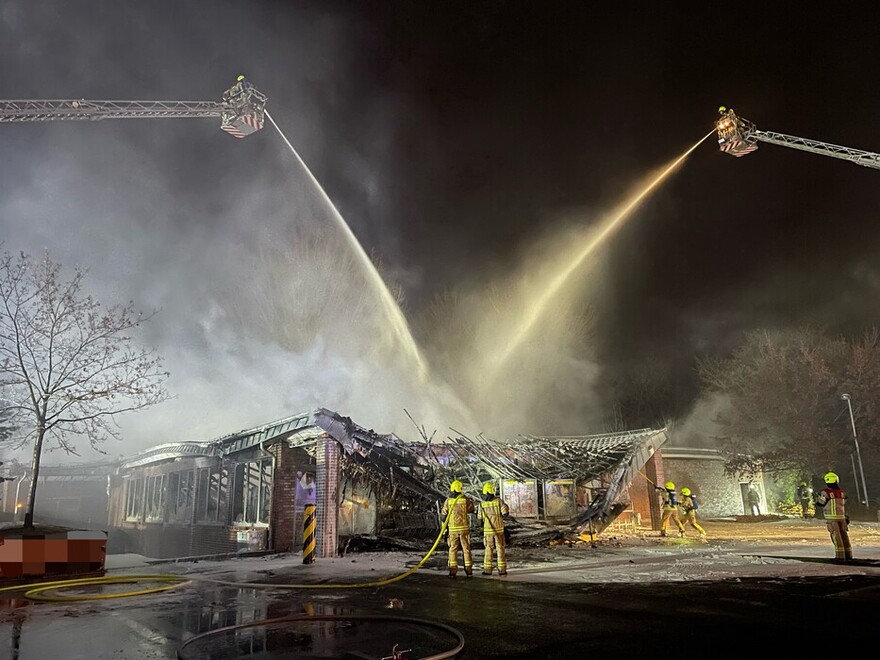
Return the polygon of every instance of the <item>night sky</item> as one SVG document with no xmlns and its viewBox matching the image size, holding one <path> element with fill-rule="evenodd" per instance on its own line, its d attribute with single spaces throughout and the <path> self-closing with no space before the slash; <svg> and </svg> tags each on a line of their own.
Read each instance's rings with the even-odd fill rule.
<svg viewBox="0 0 880 660">
<path fill-rule="evenodd" d="M 650 363 L 665 416 L 685 420 L 698 400 L 697 357 L 727 354 L 749 329 L 813 324 L 833 334 L 857 334 L 880 319 L 880 171 L 770 144 L 739 160 L 720 152 L 712 135 L 597 253 L 589 296 L 567 298 L 553 315 L 591 314 L 591 330 L 567 335 L 563 350 L 546 334 L 543 347 L 509 379 L 526 384 L 508 399 L 497 382 L 490 414 L 483 414 L 473 395 L 480 378 L 463 373 L 467 355 L 449 358 L 443 322 L 457 313 L 455 337 L 467 336 L 477 318 L 531 262 L 554 259 L 538 248 L 574 227 L 590 228 L 653 170 L 671 161 L 712 129 L 718 105 L 728 105 L 762 129 L 880 152 L 880 94 L 874 70 L 880 51 L 872 13 L 811 10 L 798 3 L 665 3 L 666 7 L 599 9 L 598 3 L 524 2 L 213 1 L 94 2 L 7 0 L 0 4 L 0 99 L 216 100 L 241 72 L 269 97 L 268 109 L 400 297 L 416 338 L 446 383 L 421 390 L 387 348 L 372 350 L 387 334 L 362 289 L 333 289 L 336 268 L 352 258 L 272 126 L 244 140 L 231 139 L 210 119 L 113 120 L 93 123 L 0 124 L 0 240 L 7 251 L 49 252 L 67 266 L 85 267 L 100 298 L 162 311 L 144 338 L 165 354 L 175 400 L 123 423 L 127 451 L 173 439 L 206 439 L 322 405 L 382 431 L 413 432 L 404 407 L 431 429 L 469 423 L 468 432 L 591 433 L 607 430 L 612 380 Z M 439 299 L 468 301 L 456 310 L 436 306 Z M 313 320 L 307 330 L 292 331 L 305 315 Z"/>
</svg>

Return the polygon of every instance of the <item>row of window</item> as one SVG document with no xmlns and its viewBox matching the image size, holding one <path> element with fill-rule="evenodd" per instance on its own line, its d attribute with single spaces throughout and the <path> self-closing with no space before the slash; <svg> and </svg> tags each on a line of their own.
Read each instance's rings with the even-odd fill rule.
<svg viewBox="0 0 880 660">
<path fill-rule="evenodd" d="M 254 524 L 268 524 L 272 482 L 272 463 L 269 458 L 228 466 L 205 468 L 131 479 L 127 483 L 125 510 L 125 519 L 129 521 L 160 522 L 227 522 Z"/>
</svg>

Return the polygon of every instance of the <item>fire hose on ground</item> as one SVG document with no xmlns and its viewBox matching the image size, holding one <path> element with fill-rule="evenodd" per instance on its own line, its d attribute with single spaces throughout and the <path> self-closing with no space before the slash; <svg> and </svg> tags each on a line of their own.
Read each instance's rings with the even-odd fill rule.
<svg viewBox="0 0 880 660">
<path fill-rule="evenodd" d="M 165 574 L 135 574 L 120 576 L 109 576 L 73 579 L 12 586 L 0 588 L 0 593 L 12 591 L 24 591 L 24 597 L 32 600 L 46 602 L 69 602 L 120 598 L 153 594 L 174 589 L 196 582 L 202 582 L 224 586 L 255 588 L 294 589 L 337 589 L 360 588 L 383 586 L 399 581 L 415 573 L 424 565 L 434 552 L 442 540 L 455 506 L 450 506 L 449 511 L 432 546 L 416 565 L 402 573 L 388 578 L 362 583 L 281 584 L 228 581 L 198 576 L 184 576 Z M 100 594 L 69 596 L 46 593 L 60 590 L 86 586 L 110 584 L 131 584 L 144 581 L 166 583 L 156 587 L 131 591 Z"/>
<path fill-rule="evenodd" d="M 166 574 L 155 574 L 93 577 L 36 583 L 25 586 L 18 585 L 0 588 L 0 592 L 24 591 L 24 596 L 31 600 L 46 602 L 69 602 L 101 600 L 148 595 L 167 591 L 197 582 L 203 582 L 225 586 L 241 586 L 251 588 L 297 589 L 339 589 L 383 586 L 402 580 L 420 569 L 435 551 L 444 535 L 459 495 L 453 502 L 432 546 L 415 566 L 398 575 L 366 583 L 283 584 L 225 581 L 202 577 L 188 577 Z M 455 657 L 464 647 L 465 641 L 463 635 L 453 627 L 440 623 L 422 619 L 385 615 L 298 615 L 251 622 L 212 630 L 192 637 L 178 649 L 177 656 L 179 660 L 187 660 L 185 649 L 191 645 L 211 637 L 250 628 L 271 626 L 291 622 L 345 621 L 406 623 L 436 628 L 450 634 L 456 642 L 453 648 L 419 658 L 418 660 L 439 660 Z M 160 582 L 160 586 L 123 592 L 68 596 L 48 592 L 87 586 L 114 584 L 134 584 L 140 582 Z M 395 649 L 392 658 L 402 657 Z"/>
<path fill-rule="evenodd" d="M 189 655 L 186 651 L 188 646 L 219 636 L 247 629 L 270 626 L 292 622 L 364 622 L 368 623 L 387 622 L 406 624 L 435 628 L 447 633 L 455 639 L 456 643 L 453 648 L 421 657 L 417 659 L 413 658 L 407 660 L 440 660 L 454 657 L 464 649 L 465 641 L 463 635 L 456 629 L 448 625 L 424 619 L 386 615 L 294 615 L 289 616 L 250 622 L 216 629 L 195 636 L 187 640 L 179 649 L 177 654 L 178 660 L 189 660 L 190 658 L 205 657 L 201 655 Z M 395 646 L 395 650 L 390 657 L 394 659 L 401 658 L 406 651 L 397 652 Z"/>
</svg>

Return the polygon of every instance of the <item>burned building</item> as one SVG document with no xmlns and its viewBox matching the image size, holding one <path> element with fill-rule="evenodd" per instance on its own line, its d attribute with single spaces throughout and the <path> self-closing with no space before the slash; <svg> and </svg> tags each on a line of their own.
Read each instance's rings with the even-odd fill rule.
<svg viewBox="0 0 880 660">
<path fill-rule="evenodd" d="M 303 508 L 308 504 L 316 505 L 318 556 L 334 556 L 353 538 L 366 535 L 433 538 L 439 528 L 438 507 L 454 478 L 463 482 L 467 493 L 477 495 L 485 481 L 492 481 L 511 507 L 511 515 L 520 523 L 599 531 L 624 510 L 647 521 L 659 521 L 656 498 L 647 480 L 663 481 L 661 448 L 668 440 L 666 429 L 646 429 L 598 435 L 557 437 L 525 436 L 498 441 L 480 435 L 472 438 L 453 430 L 445 439 L 406 440 L 393 434 L 378 434 L 331 410 L 319 409 L 207 441 L 164 443 L 112 464 L 44 468 L 40 478 L 60 478 L 64 470 L 88 473 L 94 496 L 100 490 L 104 497 L 88 505 L 90 526 L 102 523 L 110 533 L 110 552 L 132 552 L 159 558 L 265 550 L 300 552 L 302 541 Z M 37 521 L 62 508 L 69 513 L 78 507 L 38 491 Z"/>
</svg>

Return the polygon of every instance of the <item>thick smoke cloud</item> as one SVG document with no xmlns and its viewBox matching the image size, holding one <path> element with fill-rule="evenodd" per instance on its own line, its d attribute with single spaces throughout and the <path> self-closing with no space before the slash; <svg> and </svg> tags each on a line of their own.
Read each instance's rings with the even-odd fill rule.
<svg viewBox="0 0 880 660">
<path fill-rule="evenodd" d="M 663 387 L 681 394 L 663 410 L 669 417 L 686 416 L 697 397 L 694 356 L 725 353 L 752 327 L 811 324 L 853 333 L 877 317 L 877 232 L 869 192 L 877 174 L 853 165 L 770 146 L 737 161 L 705 144 L 574 279 L 504 371 L 489 375 L 488 358 L 541 283 L 543 271 L 647 173 L 676 155 L 711 128 L 714 107 L 724 101 L 771 128 L 859 147 L 876 118 L 862 82 L 838 74 L 878 47 L 851 24 L 846 41 L 804 40 L 797 49 L 765 48 L 779 39 L 770 15 L 745 44 L 735 26 L 726 27 L 724 7 L 674 15 L 518 3 L 425 3 L 235 2 L 68 3 L 9 0 L 0 6 L 0 98 L 215 99 L 242 72 L 269 96 L 269 110 L 328 193 L 403 305 L 417 341 L 433 365 L 431 382 L 421 383 L 390 337 L 385 317 L 354 254 L 272 127 L 244 140 L 231 139 L 211 120 L 126 120 L 85 123 L 3 124 L 0 130 L 0 239 L 10 251 L 48 252 L 61 263 L 87 268 L 95 295 L 109 303 L 133 300 L 144 310 L 161 310 L 143 337 L 165 354 L 174 401 L 122 420 L 125 443 L 109 452 L 128 453 L 170 439 L 204 440 L 318 406 L 332 408 L 382 432 L 414 433 L 404 409 L 426 427 L 500 436 L 522 433 L 584 433 L 606 431 L 618 394 L 608 386 L 609 373 L 651 361 L 663 366 Z M 824 80 L 848 99 L 846 108 L 814 98 Z M 736 66 L 729 66 L 717 44 L 737 43 Z"/>
</svg>

